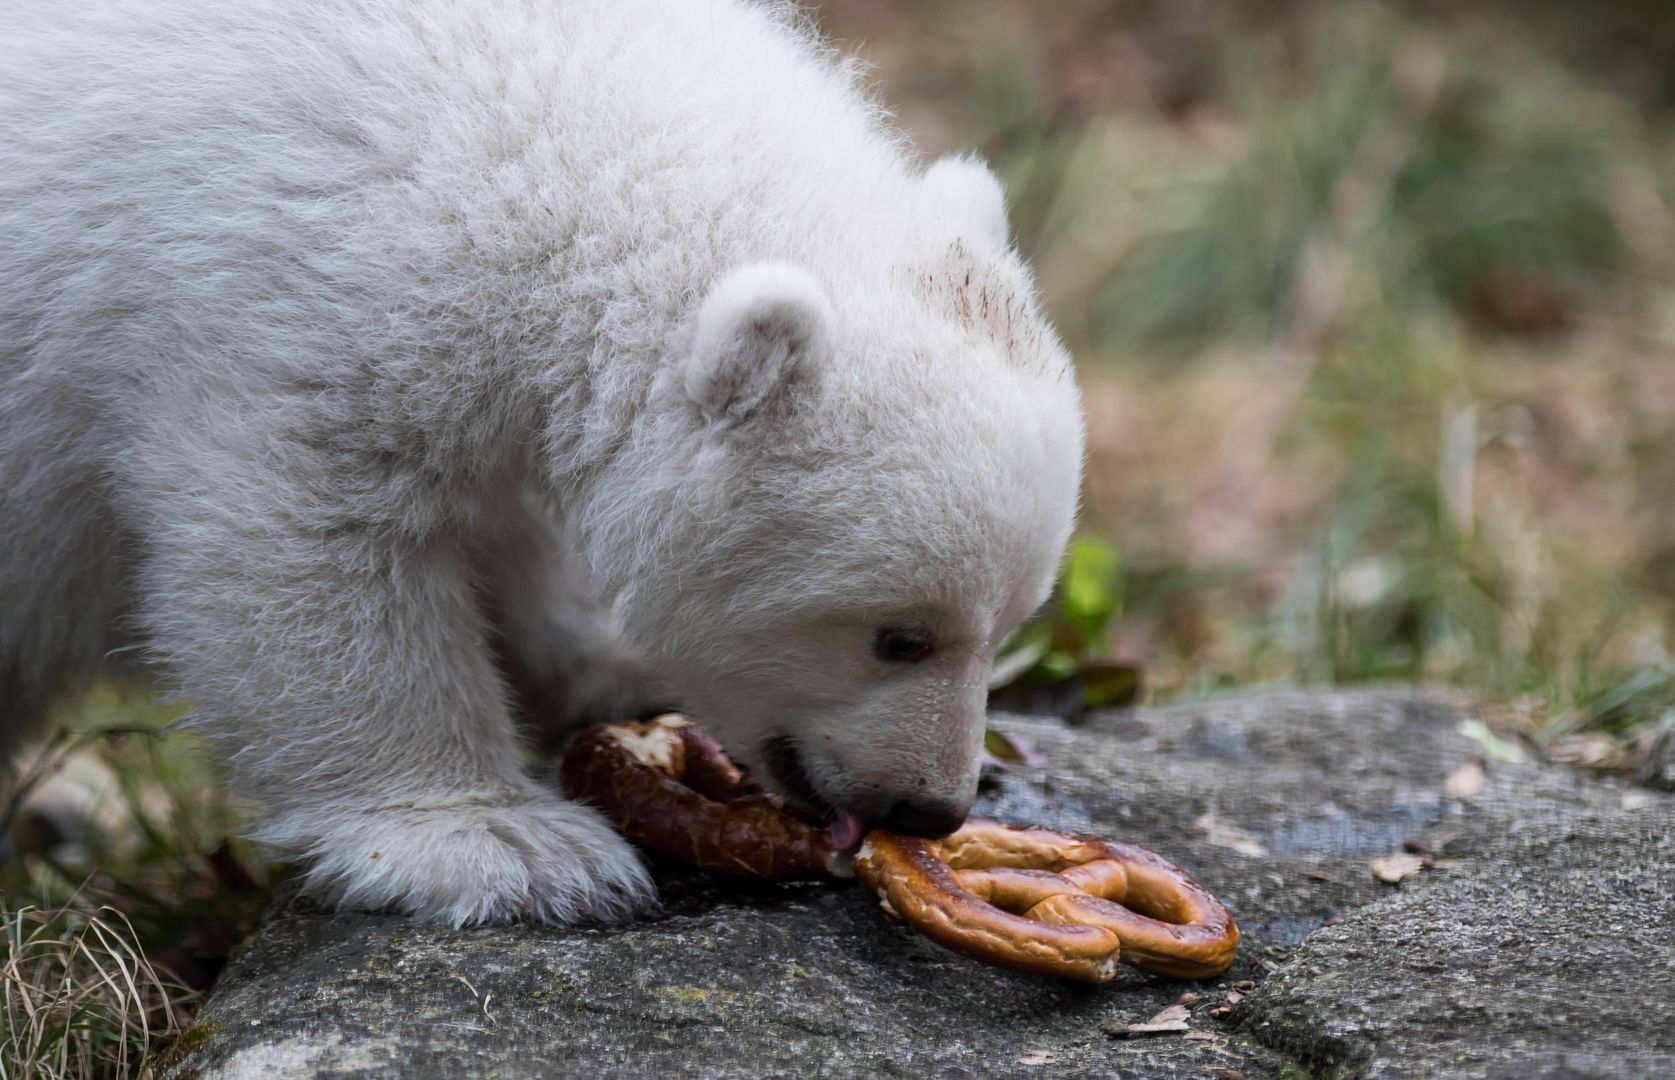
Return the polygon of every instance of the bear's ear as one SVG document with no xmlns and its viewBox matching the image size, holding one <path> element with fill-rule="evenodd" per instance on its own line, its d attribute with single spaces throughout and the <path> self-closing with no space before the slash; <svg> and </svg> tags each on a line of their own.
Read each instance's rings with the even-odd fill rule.
<svg viewBox="0 0 1675 1080">
<path fill-rule="evenodd" d="M 737 426 L 771 398 L 822 363 L 830 349 L 835 315 L 823 291 L 809 275 L 790 265 L 763 262 L 733 270 L 714 286 L 698 314 L 693 350 L 685 370 L 684 389 L 708 422 L 719 427 Z"/>
<path fill-rule="evenodd" d="M 932 164 L 924 178 L 925 193 L 933 211 L 952 219 L 958 231 L 1004 249 L 1009 242 L 1010 232 L 1003 185 L 986 164 L 974 155 L 955 155 L 941 158 Z"/>
</svg>

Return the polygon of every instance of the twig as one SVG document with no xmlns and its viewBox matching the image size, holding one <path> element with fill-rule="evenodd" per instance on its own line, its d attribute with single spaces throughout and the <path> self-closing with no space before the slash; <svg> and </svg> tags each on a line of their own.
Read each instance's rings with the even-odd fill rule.
<svg viewBox="0 0 1675 1080">
<path fill-rule="evenodd" d="M 497 1023 L 489 1007 L 493 997 L 492 992 L 486 996 L 480 995 L 474 985 L 464 977 L 456 973 L 451 976 L 454 980 L 465 986 L 475 999 L 478 999 L 484 1015 L 491 1027 L 498 1027 Z"/>
</svg>

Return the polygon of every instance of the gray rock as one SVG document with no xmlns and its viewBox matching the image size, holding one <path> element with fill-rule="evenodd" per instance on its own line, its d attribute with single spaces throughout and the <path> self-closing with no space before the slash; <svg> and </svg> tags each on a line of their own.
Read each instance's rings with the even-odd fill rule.
<svg viewBox="0 0 1675 1080">
<path fill-rule="evenodd" d="M 1652 737 L 1640 773 L 1640 780 L 1648 786 L 1661 790 L 1675 792 L 1675 710 L 1667 713 Z"/>
<path fill-rule="evenodd" d="M 1448 696 L 1401 690 L 1342 694 L 1280 694 L 1101 716 L 1074 730 L 1057 723 L 1003 718 L 998 726 L 1035 744 L 1047 767 L 1003 772 L 985 791 L 983 813 L 1142 841 L 1190 868 L 1235 911 L 1245 935 L 1236 968 L 1214 984 L 1171 984 L 1136 974 L 1102 988 L 1065 984 L 980 967 L 881 921 L 875 903 L 853 885 L 738 888 L 659 866 L 665 908 L 655 917 L 625 928 L 435 930 L 383 915 L 336 915 L 284 900 L 237 957 L 163 1071 L 167 1077 L 693 1076 L 698 1077 L 906 1076 L 1149 1077 L 1668 1075 L 1675 1015 L 1671 852 L 1675 799 L 1581 780 L 1562 770 L 1490 763 L 1481 790 L 1445 794 L 1444 779 L 1479 749 L 1457 730 L 1466 707 Z M 1189 1035 L 1111 1038 L 1104 1027 L 1147 1020 L 1185 991 L 1197 992 Z M 1368 863 L 1417 840 L 1446 865 L 1391 886 L 1376 879 Z"/>
<path fill-rule="evenodd" d="M 1546 1076 L 1616 1078 L 1675 1077 L 1675 812 L 1665 807 L 1587 816 L 1505 835 L 1494 858 L 1468 870 L 1445 874 L 1369 906 L 1311 936 L 1297 957 L 1267 980 L 1238 1009 L 1240 1031 L 1296 1058 L 1316 1075 L 1391 1078 L 1426 1074 L 1518 1078 Z"/>
</svg>

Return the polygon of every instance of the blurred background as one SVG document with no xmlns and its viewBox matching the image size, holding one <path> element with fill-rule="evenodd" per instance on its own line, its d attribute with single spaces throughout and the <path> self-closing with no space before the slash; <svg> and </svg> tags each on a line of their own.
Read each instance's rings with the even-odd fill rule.
<svg viewBox="0 0 1675 1080">
<path fill-rule="evenodd" d="M 817 13 L 843 48 L 868 60 L 899 122 L 929 153 L 978 149 L 1011 190 L 1015 236 L 1080 367 L 1091 433 L 1082 531 L 1053 607 L 1012 642 L 997 674 L 996 705 L 1075 716 L 1088 706 L 1172 701 L 1274 684 L 1320 685 L 1393 680 L 1449 685 L 1481 701 L 1486 754 L 1533 754 L 1675 786 L 1675 247 L 1675 7 L 1664 0 L 1379 2 L 1366 0 L 826 0 Z M 243 812 L 186 737 L 155 733 L 182 711 L 146 691 L 107 686 L 61 716 L 63 732 L 32 769 L 34 801 L 0 803 L 0 987 L 8 996 L 0 1042 L 60 1054 L 68 1044 L 56 1018 L 76 1014 L 91 1035 L 68 1040 L 95 1073 L 114 1075 L 169 1038 L 267 900 L 272 871 L 238 836 Z M 120 997 L 97 974 L 113 957 L 137 977 Z"/>
<path fill-rule="evenodd" d="M 1257 684 L 1411 680 L 1455 685 L 1504 706 L 1503 719 L 1559 754 L 1617 766 L 1675 713 L 1675 671 L 1669 653 L 1675 586 L 1675 164 L 1675 8 L 1659 0 L 1387 2 L 1344 0 L 1089 0 L 890 3 L 885 0 L 828 0 L 821 9 L 828 31 L 870 62 L 901 123 L 929 152 L 978 148 L 1008 181 L 1017 242 L 1038 268 L 1043 295 L 1079 362 L 1091 430 L 1078 589 L 1028 682 L 1040 684 L 1098 664 L 1082 689 L 1095 697 L 1165 700 Z M 1071 708 L 1074 693 L 1012 699 Z"/>
</svg>

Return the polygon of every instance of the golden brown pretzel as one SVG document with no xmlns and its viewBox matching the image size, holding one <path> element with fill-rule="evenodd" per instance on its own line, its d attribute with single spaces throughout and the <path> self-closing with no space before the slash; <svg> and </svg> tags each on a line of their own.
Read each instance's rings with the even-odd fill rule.
<svg viewBox="0 0 1675 1080">
<path fill-rule="evenodd" d="M 790 816 L 780 799 L 749 780 L 704 731 L 680 716 L 666 715 L 647 722 L 598 726 L 583 732 L 560 766 L 560 779 L 568 796 L 594 805 L 633 843 L 713 872 L 772 880 L 813 880 L 833 876 L 837 851 L 826 832 Z"/>
<path fill-rule="evenodd" d="M 1232 963 L 1240 933 L 1222 904 L 1181 869 L 1141 846 L 974 819 L 944 840 L 919 839 L 876 830 L 866 837 L 853 865 L 860 880 L 879 895 L 885 909 L 951 950 L 991 963 L 1044 974 L 1102 983 L 1114 977 L 1119 963 L 1173 978 L 1200 979 L 1221 975 Z"/>
</svg>

